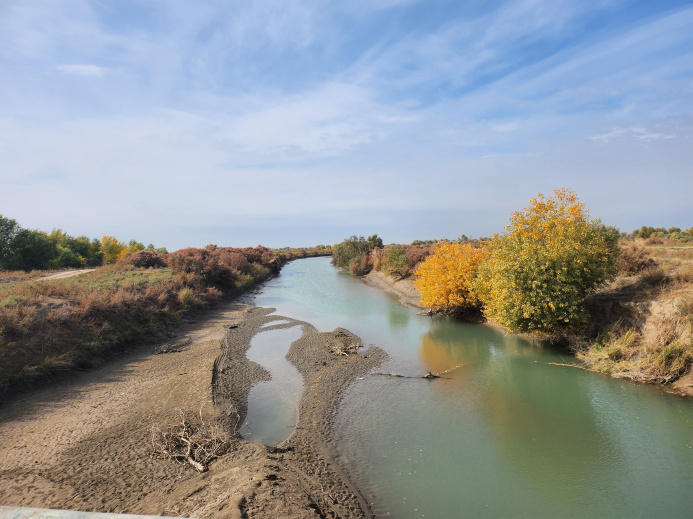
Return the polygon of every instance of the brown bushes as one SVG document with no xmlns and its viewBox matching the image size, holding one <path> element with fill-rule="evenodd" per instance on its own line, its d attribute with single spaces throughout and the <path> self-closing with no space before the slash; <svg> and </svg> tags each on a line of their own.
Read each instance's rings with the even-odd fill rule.
<svg viewBox="0 0 693 519">
<path fill-rule="evenodd" d="M 125 256 L 118 261 L 118 263 L 131 265 L 137 268 L 161 268 L 167 266 L 166 255 L 154 251 L 144 250 L 134 252 L 125 254 Z"/>
<path fill-rule="evenodd" d="M 286 260 L 286 255 L 278 255 L 264 247 L 238 249 L 225 247 L 221 248 L 214 245 L 209 245 L 204 249 L 188 248 L 177 251 L 168 255 L 168 262 L 173 272 L 199 275 L 206 283 L 217 285 L 228 288 L 241 290 L 252 284 L 266 279 L 269 274 L 278 272 L 282 265 Z"/>
<path fill-rule="evenodd" d="M 637 274 L 643 271 L 656 266 L 657 264 L 654 259 L 651 258 L 646 250 L 633 244 L 621 247 L 618 262 L 618 268 L 619 274 L 628 276 Z"/>
</svg>

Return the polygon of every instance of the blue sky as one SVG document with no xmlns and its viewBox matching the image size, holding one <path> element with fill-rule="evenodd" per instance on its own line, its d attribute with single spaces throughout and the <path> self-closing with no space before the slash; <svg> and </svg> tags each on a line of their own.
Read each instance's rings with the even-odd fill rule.
<svg viewBox="0 0 693 519">
<path fill-rule="evenodd" d="M 378 233 L 387 243 L 444 237 L 483 236 L 503 230 L 512 212 L 524 208 L 532 196 L 565 186 L 574 189 L 594 217 L 628 232 L 643 225 L 693 227 L 693 3 L 673 1 L 471 1 L 357 0 L 346 2 L 307 1 L 57 0 L 5 0 L 0 6 L 0 213 L 27 227 L 100 237 L 105 234 L 176 248 L 209 244 L 295 246 L 335 243 L 351 235 Z"/>
</svg>

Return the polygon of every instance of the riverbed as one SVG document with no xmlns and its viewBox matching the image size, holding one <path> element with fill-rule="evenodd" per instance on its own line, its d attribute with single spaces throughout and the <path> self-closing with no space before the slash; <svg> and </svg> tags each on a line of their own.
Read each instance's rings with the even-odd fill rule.
<svg viewBox="0 0 693 519">
<path fill-rule="evenodd" d="M 360 336 L 365 345 L 377 345 L 387 352 L 391 360 L 377 371 L 406 376 L 367 375 L 353 384 L 340 405 L 334 431 L 338 460 L 366 497 L 377 516 L 416 517 L 693 517 L 693 403 L 687 399 L 664 393 L 655 388 L 558 365 L 575 362 L 567 353 L 483 325 L 462 323 L 442 317 L 419 316 L 415 310 L 400 305 L 397 299 L 333 268 L 326 257 L 292 262 L 253 299 L 257 306 L 276 308 L 277 314 L 312 323 L 321 332 L 343 327 Z M 448 372 L 435 380 L 420 378 L 428 372 Z"/>
</svg>

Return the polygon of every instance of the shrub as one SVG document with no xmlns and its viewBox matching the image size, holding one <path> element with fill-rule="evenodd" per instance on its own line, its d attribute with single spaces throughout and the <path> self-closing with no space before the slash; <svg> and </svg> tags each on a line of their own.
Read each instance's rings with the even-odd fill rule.
<svg viewBox="0 0 693 519">
<path fill-rule="evenodd" d="M 426 245 L 413 245 L 406 248 L 406 254 L 409 266 L 409 272 L 415 272 L 418 265 L 422 262 L 429 256 L 432 254 L 433 247 L 430 243 Z"/>
<path fill-rule="evenodd" d="M 667 277 L 665 271 L 660 267 L 655 265 L 643 271 L 641 275 L 641 279 L 648 285 L 655 286 L 659 285 L 665 282 Z"/>
<path fill-rule="evenodd" d="M 131 265 L 137 268 L 159 268 L 167 266 L 165 256 L 156 252 L 148 250 L 141 250 L 125 254 L 125 256 L 118 261 L 118 263 Z"/>
<path fill-rule="evenodd" d="M 85 266 L 85 259 L 81 257 L 73 251 L 58 245 L 57 248 L 57 256 L 49 262 L 50 267 L 58 269 L 63 268 L 79 268 Z"/>
<path fill-rule="evenodd" d="M 414 282 L 420 293 L 422 305 L 433 309 L 444 310 L 451 310 L 459 308 L 471 308 L 477 306 L 479 302 L 477 297 L 473 290 L 472 285 L 480 265 L 487 255 L 486 251 L 475 247 L 470 244 L 459 244 L 447 242 L 441 242 L 436 247 L 433 254 L 428 256 L 419 266 L 417 273 L 417 278 Z"/>
<path fill-rule="evenodd" d="M 589 220 L 583 204 L 578 202 L 577 195 L 566 188 L 554 191 L 555 197 L 545 197 L 540 194 L 521 212 L 514 212 L 506 233 L 494 236 L 488 244 L 491 255 L 489 260 L 480 266 L 478 278 L 474 286 L 485 305 L 484 312 L 486 316 L 512 330 L 550 332 L 563 328 L 573 330 L 581 329 L 587 322 L 585 297 L 602 284 L 615 277 L 619 233 L 616 229 L 603 226 L 598 220 Z"/>
<path fill-rule="evenodd" d="M 379 247 L 375 247 L 370 253 L 370 260 L 373 270 L 379 271 L 381 268 L 383 260 L 383 256 L 384 250 Z"/>
<path fill-rule="evenodd" d="M 629 276 L 637 274 L 649 268 L 656 266 L 656 262 L 647 254 L 646 250 L 633 244 L 620 248 L 620 253 L 618 261 L 618 273 Z"/>
<path fill-rule="evenodd" d="M 384 263 L 383 268 L 387 274 L 397 274 L 402 277 L 405 277 L 409 271 L 409 262 L 406 253 L 406 249 L 400 245 L 389 245 L 384 250 Z"/>
<path fill-rule="evenodd" d="M 367 257 L 365 261 L 362 259 L 367 255 L 376 247 L 382 247 L 382 239 L 375 234 L 366 239 L 362 236 L 358 237 L 354 235 L 333 247 L 333 255 L 332 264 L 340 268 L 351 270 L 351 265 L 358 262 L 368 266 L 370 272 L 370 262 Z M 355 267 L 356 271 L 361 268 Z"/>
<path fill-rule="evenodd" d="M 352 275 L 357 276 L 362 276 L 368 274 L 372 269 L 372 265 L 368 254 L 365 254 L 359 259 L 351 263 L 349 267 L 349 271 Z"/>
</svg>

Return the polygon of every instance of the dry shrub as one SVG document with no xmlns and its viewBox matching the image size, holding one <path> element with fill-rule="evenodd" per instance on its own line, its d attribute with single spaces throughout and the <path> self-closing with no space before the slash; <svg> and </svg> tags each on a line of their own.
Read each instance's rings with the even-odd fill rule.
<svg viewBox="0 0 693 519">
<path fill-rule="evenodd" d="M 370 257 L 367 253 L 359 260 L 353 262 L 349 267 L 349 271 L 352 275 L 357 276 L 362 276 L 368 274 L 372 269 L 372 265 L 370 261 Z"/>
<path fill-rule="evenodd" d="M 125 256 L 118 261 L 118 263 L 131 265 L 137 268 L 161 268 L 167 266 L 166 259 L 166 255 L 154 251 L 144 250 L 134 252 L 125 254 Z"/>
<path fill-rule="evenodd" d="M 693 282 L 693 263 L 689 263 L 681 266 L 677 271 L 675 276 L 678 281 L 683 282 L 689 283 Z"/>
<path fill-rule="evenodd" d="M 648 268 L 641 273 L 641 278 L 646 285 L 655 286 L 660 285 L 664 283 L 667 279 L 666 274 L 662 268 L 658 266 Z"/>
<path fill-rule="evenodd" d="M 618 270 L 619 274 L 628 276 L 637 274 L 645 270 L 656 266 L 657 264 L 648 254 L 646 250 L 633 244 L 621 248 L 618 263 Z"/>
<path fill-rule="evenodd" d="M 370 253 L 370 260 L 373 270 L 377 271 L 381 270 L 381 268 L 383 261 L 383 257 L 384 249 L 380 247 L 375 247 Z"/>
<path fill-rule="evenodd" d="M 406 250 L 406 254 L 409 265 L 409 272 L 415 272 L 419 264 L 421 264 L 426 258 L 432 254 L 433 250 L 433 245 L 415 245 L 411 246 L 405 246 Z"/>
<path fill-rule="evenodd" d="M 689 297 L 678 301 L 673 314 L 661 315 L 652 325 L 658 333 L 646 339 L 638 330 L 616 328 L 588 349 L 577 353 L 578 358 L 597 370 L 617 377 L 649 382 L 664 383 L 672 382 L 689 372 L 693 363 L 693 298 Z"/>
<path fill-rule="evenodd" d="M 206 471 L 210 462 L 226 453 L 231 446 L 220 425 L 214 422 L 205 422 L 201 409 L 198 414 L 189 414 L 180 410 L 180 422 L 162 429 L 154 426 L 151 430 L 152 455 L 163 459 L 183 462 L 187 462 L 200 472 Z"/>
</svg>

